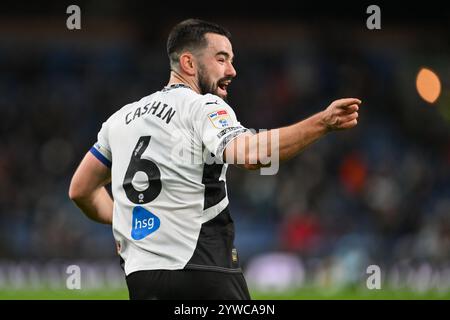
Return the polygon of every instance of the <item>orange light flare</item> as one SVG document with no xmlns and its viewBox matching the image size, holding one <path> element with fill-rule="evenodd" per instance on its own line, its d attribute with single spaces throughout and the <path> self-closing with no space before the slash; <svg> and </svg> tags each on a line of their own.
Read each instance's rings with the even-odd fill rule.
<svg viewBox="0 0 450 320">
<path fill-rule="evenodd" d="M 439 97 L 441 93 L 441 82 L 437 74 L 433 71 L 427 68 L 421 68 L 417 75 L 416 80 L 416 86 L 418 93 L 422 99 L 431 104 L 435 102 Z"/>
</svg>

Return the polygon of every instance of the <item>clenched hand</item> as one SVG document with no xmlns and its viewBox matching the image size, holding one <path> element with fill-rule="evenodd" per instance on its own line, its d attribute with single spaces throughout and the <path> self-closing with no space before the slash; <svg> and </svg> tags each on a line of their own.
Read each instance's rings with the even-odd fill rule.
<svg viewBox="0 0 450 320">
<path fill-rule="evenodd" d="M 339 130 L 348 129 L 353 127 L 357 125 L 357 122 L 359 106 L 361 104 L 361 100 L 354 98 L 343 98 L 345 99 L 334 100 L 322 113 L 322 122 L 326 128 L 330 131 L 335 130 Z"/>
</svg>

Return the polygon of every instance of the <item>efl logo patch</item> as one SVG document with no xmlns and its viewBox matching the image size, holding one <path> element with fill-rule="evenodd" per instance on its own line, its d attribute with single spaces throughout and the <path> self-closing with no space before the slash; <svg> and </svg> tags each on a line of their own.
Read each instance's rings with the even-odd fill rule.
<svg viewBox="0 0 450 320">
<path fill-rule="evenodd" d="M 214 126 L 215 127 L 220 129 L 228 127 L 232 124 L 231 118 L 227 112 L 226 110 L 219 110 L 208 114 L 208 117 Z"/>
<path fill-rule="evenodd" d="M 158 217 L 142 207 L 138 206 L 133 209 L 132 220 L 132 224 L 131 237 L 135 240 L 140 240 L 159 229 L 160 225 L 160 220 Z"/>
</svg>

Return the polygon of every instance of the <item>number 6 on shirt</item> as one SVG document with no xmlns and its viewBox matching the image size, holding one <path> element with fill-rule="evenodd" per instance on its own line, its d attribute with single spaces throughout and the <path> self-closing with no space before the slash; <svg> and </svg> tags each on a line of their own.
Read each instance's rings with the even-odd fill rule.
<svg viewBox="0 0 450 320">
<path fill-rule="evenodd" d="M 132 153 L 129 165 L 127 169 L 123 183 L 123 187 L 125 191 L 127 198 L 135 204 L 144 204 L 153 201 L 160 193 L 162 188 L 161 179 L 160 181 L 161 174 L 159 169 L 155 163 L 148 159 L 141 158 L 142 155 L 147 148 L 151 140 L 151 136 L 141 136 L 139 139 Z M 148 187 L 142 191 L 136 190 L 132 182 L 135 174 L 140 171 L 145 172 L 148 177 Z"/>
</svg>

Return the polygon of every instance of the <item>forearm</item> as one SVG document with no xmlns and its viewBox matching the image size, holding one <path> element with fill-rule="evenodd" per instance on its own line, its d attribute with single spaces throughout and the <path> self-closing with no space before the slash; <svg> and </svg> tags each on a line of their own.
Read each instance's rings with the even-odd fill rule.
<svg viewBox="0 0 450 320">
<path fill-rule="evenodd" d="M 101 187 L 88 195 L 81 197 L 74 198 L 73 200 L 76 204 L 85 214 L 89 218 L 100 223 L 107 224 L 112 224 L 113 206 L 113 201 L 105 188 Z"/>
<path fill-rule="evenodd" d="M 260 132 L 256 134 L 249 133 L 240 135 L 227 146 L 224 156 L 225 161 L 252 170 L 271 165 L 272 160 L 281 161 L 288 160 L 297 154 L 330 131 L 349 129 L 356 126 L 357 122 L 359 105 L 361 100 L 353 98 L 334 100 L 326 109 L 304 120 L 289 126 L 278 129 Z"/>
<path fill-rule="evenodd" d="M 323 123 L 321 114 L 319 113 L 302 121 L 286 127 L 266 131 L 262 131 L 256 134 L 245 134 L 236 138 L 233 148 L 229 148 L 225 155 L 226 159 L 234 159 L 233 163 L 251 170 L 255 170 L 265 166 L 270 166 L 272 161 L 283 161 L 291 158 L 300 152 L 305 148 L 328 132 L 327 128 Z M 230 153 L 234 149 L 234 155 Z"/>
<path fill-rule="evenodd" d="M 326 126 L 323 122 L 321 112 L 295 124 L 275 130 L 279 130 L 279 139 L 278 143 L 279 159 L 281 161 L 287 160 L 295 156 L 308 146 L 326 134 L 328 130 Z"/>
</svg>

